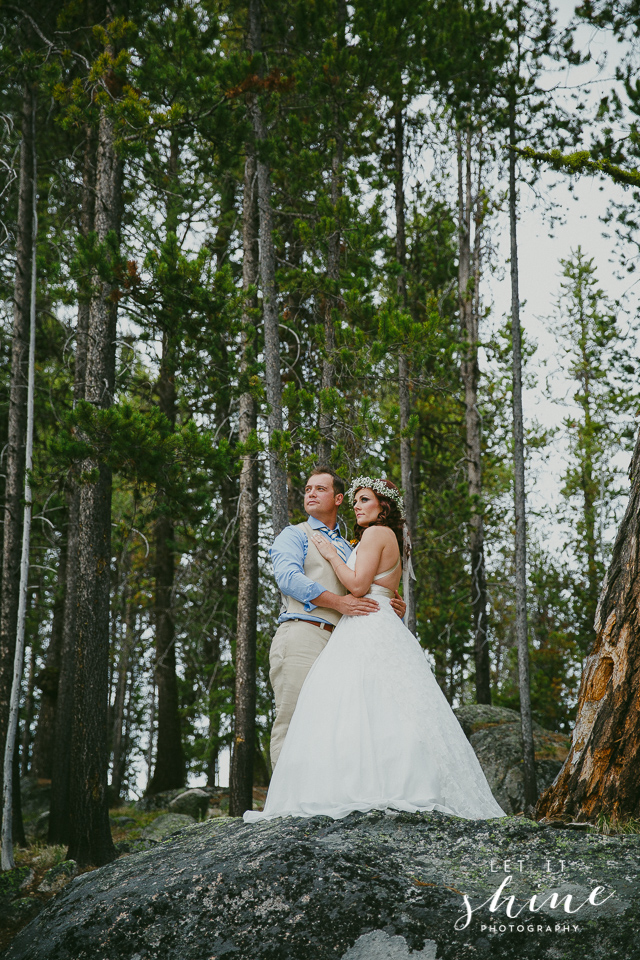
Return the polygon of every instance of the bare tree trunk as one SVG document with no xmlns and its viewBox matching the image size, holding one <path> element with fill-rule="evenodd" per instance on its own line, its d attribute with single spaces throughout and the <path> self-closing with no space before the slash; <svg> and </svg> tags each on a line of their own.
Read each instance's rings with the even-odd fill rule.
<svg viewBox="0 0 640 960">
<path fill-rule="evenodd" d="M 407 435 L 411 414 L 410 379 L 410 365 L 407 353 L 401 349 L 398 360 L 399 395 L 401 438 L 400 445 L 401 474 L 407 525 L 411 539 L 415 541 L 417 522 L 412 474 L 411 437 Z M 399 303 L 402 309 L 407 308 L 406 265 L 406 241 L 404 187 L 404 127 L 402 105 L 396 105 L 394 116 L 395 202 L 396 228 L 396 259 L 400 268 L 397 280 L 397 292 Z M 403 597 L 407 604 L 406 624 L 411 633 L 416 633 L 416 613 L 414 580 L 406 576 L 405 583 L 408 587 L 408 596 Z"/>
<path fill-rule="evenodd" d="M 282 453 L 277 449 L 283 430 L 282 392 L 279 334 L 279 322 L 275 282 L 275 253 L 273 237 L 273 215 L 271 205 L 271 182 L 270 167 L 265 155 L 268 138 L 258 93 L 251 98 L 251 114 L 256 145 L 258 198 L 260 241 L 260 272 L 263 308 L 265 371 L 266 393 L 269 410 L 267 420 L 270 447 L 269 458 L 273 532 L 276 537 L 288 523 L 287 480 Z M 261 19 L 260 0 L 249 0 L 249 40 L 251 53 L 256 54 L 262 51 Z"/>
<path fill-rule="evenodd" d="M 34 91 L 31 98 L 31 113 L 28 120 L 31 132 L 32 163 L 31 167 L 32 185 L 31 198 L 32 202 L 31 265 L 29 308 L 29 334 L 27 396 L 27 414 L 23 479 L 24 485 L 24 499 L 18 593 L 18 600 L 13 671 L 8 718 L 4 748 L 1 868 L 7 871 L 15 866 L 13 855 L 13 831 L 14 805 L 16 801 L 20 812 L 20 789 L 19 782 L 14 796 L 14 784 L 19 711 L 24 653 L 28 590 L 30 534 L 32 511 L 32 495 L 30 481 L 32 466 L 34 417 L 36 307 L 37 180 L 35 135 L 36 115 L 36 96 Z"/>
<path fill-rule="evenodd" d="M 157 689 L 157 746 L 154 772 L 146 793 L 155 793 L 184 786 L 186 774 L 182 741 L 176 668 L 175 627 L 173 612 L 173 587 L 175 572 L 175 558 L 172 544 L 174 537 L 174 522 L 170 516 L 164 515 L 157 518 L 154 534 L 156 555 L 155 568 L 156 661 L 155 666 L 155 678 Z M 173 390 L 173 377 L 167 376 L 166 371 L 161 376 L 162 387 L 166 387 L 164 400 L 175 409 L 175 394 Z"/>
<path fill-rule="evenodd" d="M 51 765 L 51 798 L 48 840 L 49 844 L 69 844 L 71 744 L 74 710 L 74 685 L 76 658 L 76 627 L 78 604 L 79 564 L 79 533 L 80 499 L 79 468 L 71 469 L 66 493 L 68 522 L 65 572 L 65 589 L 59 676 L 58 680 L 55 716 L 55 732 Z M 84 155 L 82 205 L 80 228 L 82 236 L 86 238 L 95 226 L 96 146 L 96 137 L 92 128 L 87 125 Z M 74 405 L 85 398 L 87 345 L 90 305 L 82 296 L 78 304 L 74 377 Z"/>
<path fill-rule="evenodd" d="M 0 611 L 0 756 L 4 756 L 9 717 L 9 710 L 14 664 L 20 581 L 20 566 L 23 511 L 22 500 L 24 492 L 29 327 L 33 236 L 34 175 L 33 118 L 35 95 L 32 87 L 26 83 L 23 90 L 17 234 L 16 241 L 16 269 L 14 291 L 14 309 L 11 354 L 11 375 L 9 393 L 8 440 L 4 458 L 5 482 L 5 495 L 3 533 L 2 583 Z"/>
<path fill-rule="evenodd" d="M 147 785 L 145 793 L 149 793 L 149 785 L 151 781 L 154 751 L 155 731 L 156 697 L 155 672 L 152 677 L 151 684 L 149 710 L 149 738 L 146 753 L 147 775 Z"/>
<path fill-rule="evenodd" d="M 33 720 L 34 708 L 34 689 L 36 650 L 35 644 L 33 641 L 30 646 L 29 657 L 29 664 L 26 681 L 26 688 L 24 702 L 23 719 L 20 756 L 21 777 L 28 776 L 30 766 L 29 759 L 29 753 L 31 745 L 31 737 L 30 733 Z"/>
<path fill-rule="evenodd" d="M 251 810 L 253 797 L 253 768 L 256 735 L 255 722 L 256 694 L 256 642 L 258 583 L 258 466 L 255 454 L 247 450 L 243 453 L 239 488 L 238 591 L 235 678 L 235 734 L 231 759 L 229 812 L 231 816 L 241 816 L 245 810 Z M 240 374 L 245 380 L 250 374 L 254 341 L 249 329 L 255 322 L 255 296 L 250 296 L 250 288 L 255 286 L 258 273 L 255 182 L 256 164 L 254 155 L 250 150 L 245 161 L 243 215 L 243 288 L 245 295 L 245 308 L 243 318 L 243 351 Z M 256 431 L 257 419 L 256 401 L 246 387 L 240 398 L 238 443 L 245 446 Z"/>
<path fill-rule="evenodd" d="M 465 392 L 466 443 L 467 449 L 467 487 L 471 508 L 470 533 L 471 599 L 474 647 L 476 699 L 478 703 L 491 704 L 490 666 L 487 627 L 487 595 L 484 556 L 484 536 L 482 502 L 481 421 L 478 405 L 478 368 L 479 308 L 478 289 L 480 256 L 481 194 L 481 175 L 479 158 L 478 194 L 474 201 L 472 194 L 471 133 L 468 128 L 464 140 L 459 130 L 457 134 L 459 254 L 458 277 L 460 326 L 464 352 L 461 364 L 461 375 Z M 471 228 L 474 205 L 476 210 L 475 223 L 475 236 L 472 245 Z"/>
<path fill-rule="evenodd" d="M 560 818 L 594 822 L 598 815 L 621 821 L 640 818 L 640 710 L 638 704 L 638 667 L 640 663 L 640 509 L 640 437 L 639 433 L 630 467 L 631 489 L 626 511 L 617 535 L 610 564 L 601 591 L 595 619 L 596 640 L 585 661 L 578 697 L 577 714 L 570 751 L 558 776 L 538 801 L 535 817 Z"/>
<path fill-rule="evenodd" d="M 52 780 L 52 764 L 55 740 L 56 710 L 64 618 L 65 575 L 67 566 L 67 544 L 65 532 L 58 562 L 58 577 L 53 608 L 51 631 L 44 668 L 35 676 L 35 684 L 41 691 L 40 705 L 33 745 L 32 768 L 36 776 L 41 779 Z"/>
<path fill-rule="evenodd" d="M 156 656 L 155 674 L 157 690 L 157 739 L 156 762 L 153 776 L 147 788 L 149 794 L 184 786 L 186 779 L 176 670 L 175 627 L 173 607 L 173 591 L 175 575 L 174 528 L 171 506 L 159 482 L 157 490 L 158 509 L 159 513 L 154 530 L 155 558 L 154 572 L 155 580 Z M 161 364 L 158 384 L 159 406 L 174 430 L 176 422 L 176 336 L 170 316 L 163 331 Z M 168 176 L 170 186 L 175 183 L 178 174 L 179 152 L 178 137 L 174 132 L 171 136 Z M 178 225 L 178 207 L 173 199 L 167 201 L 166 235 L 176 234 Z"/>
<path fill-rule="evenodd" d="M 89 479 L 81 485 L 78 547 L 79 565 L 77 628 L 77 654 L 75 678 L 70 797 L 72 810 L 68 856 L 82 865 L 101 865 L 114 859 L 115 852 L 109 826 L 107 783 L 109 757 L 107 742 L 108 677 L 111 540 L 111 470 L 105 463 L 89 458 L 82 463 L 82 473 Z M 115 374 L 116 302 L 112 297 L 115 287 L 111 281 L 100 280 L 96 275 L 94 293 L 90 302 L 84 399 L 99 409 L 108 408 L 113 401 Z M 116 153 L 113 121 L 103 106 L 99 119 L 95 220 L 98 241 L 104 244 L 110 234 L 120 236 L 121 162 Z"/>
<path fill-rule="evenodd" d="M 207 743 L 207 786 L 215 787 L 218 781 L 219 769 L 220 735 L 220 716 L 219 711 L 213 712 L 211 708 L 211 691 L 218 675 L 220 663 L 220 641 L 218 636 L 210 636 L 204 646 L 206 662 L 213 667 L 207 688 L 208 720 Z"/>
<path fill-rule="evenodd" d="M 336 103 L 334 110 L 335 145 L 332 158 L 331 181 L 331 202 L 333 210 L 334 227 L 328 241 L 327 268 L 328 291 L 324 303 L 324 354 L 322 363 L 321 388 L 325 396 L 335 385 L 335 334 L 333 312 L 335 305 L 340 302 L 340 258 L 341 236 L 338 208 L 338 203 L 342 195 L 342 169 L 344 150 L 344 141 L 340 108 L 340 104 Z M 320 464 L 330 465 L 333 440 L 333 417 L 325 399 L 320 404 L 318 456 Z M 339 51 L 344 49 L 347 13 L 345 0 L 337 0 L 337 43 Z"/>
<path fill-rule="evenodd" d="M 125 628 L 118 666 L 118 675 L 113 712 L 113 733 L 111 795 L 113 802 L 117 802 L 121 799 L 122 789 L 125 774 L 126 760 L 125 705 L 131 657 L 135 642 L 135 633 L 134 626 L 135 610 L 129 591 L 125 586 Z"/>
<path fill-rule="evenodd" d="M 523 747 L 524 811 L 527 816 L 532 816 L 537 800 L 537 792 L 530 694 L 527 611 L 526 523 L 523 416 L 522 403 L 522 365 L 518 267 L 516 189 L 516 155 L 512 149 L 509 153 L 509 197 L 512 309 L 513 377 L 514 492 L 515 520 L 516 608 L 516 630 L 518 646 L 518 662 L 520 705 Z M 516 144 L 515 116 L 515 105 L 512 99 L 510 106 L 510 144 Z"/>
</svg>

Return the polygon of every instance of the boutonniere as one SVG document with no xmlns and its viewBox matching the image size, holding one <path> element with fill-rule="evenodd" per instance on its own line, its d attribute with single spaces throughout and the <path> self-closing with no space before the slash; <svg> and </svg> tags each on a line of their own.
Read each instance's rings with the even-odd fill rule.
<svg viewBox="0 0 640 960">
<path fill-rule="evenodd" d="M 349 542 L 351 546 L 352 546 L 356 545 L 358 541 L 355 538 L 349 541 Z"/>
</svg>

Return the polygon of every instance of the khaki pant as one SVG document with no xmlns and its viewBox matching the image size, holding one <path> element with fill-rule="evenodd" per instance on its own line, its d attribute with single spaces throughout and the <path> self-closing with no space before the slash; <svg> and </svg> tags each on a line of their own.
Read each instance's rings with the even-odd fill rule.
<svg viewBox="0 0 640 960">
<path fill-rule="evenodd" d="M 309 621 L 284 621 L 276 631 L 270 649 L 270 680 L 275 696 L 276 716 L 271 735 L 270 748 L 271 764 L 275 767 L 304 681 L 312 665 L 325 646 L 331 634 L 326 630 Z"/>
</svg>

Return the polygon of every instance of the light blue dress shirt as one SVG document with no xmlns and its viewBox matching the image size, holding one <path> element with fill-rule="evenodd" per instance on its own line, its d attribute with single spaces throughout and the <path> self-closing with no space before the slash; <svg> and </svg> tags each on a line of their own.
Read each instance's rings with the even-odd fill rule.
<svg viewBox="0 0 640 960">
<path fill-rule="evenodd" d="M 324 623 L 329 622 L 315 615 L 311 612 L 316 609 L 313 599 L 318 597 L 327 587 L 310 579 L 303 572 L 309 543 L 306 533 L 302 529 L 290 524 L 275 539 L 270 551 L 276 582 L 282 593 L 293 598 L 303 604 L 309 615 L 307 619 Z M 313 529 L 319 529 L 325 526 L 322 522 L 309 515 L 307 521 Z M 295 618 L 297 614 L 288 614 L 283 610 L 278 619 L 278 623 Z M 352 549 L 350 544 L 340 536 L 341 543 L 345 546 L 345 556 L 349 556 Z M 324 533 L 325 538 L 331 542 L 330 538 Z"/>
</svg>

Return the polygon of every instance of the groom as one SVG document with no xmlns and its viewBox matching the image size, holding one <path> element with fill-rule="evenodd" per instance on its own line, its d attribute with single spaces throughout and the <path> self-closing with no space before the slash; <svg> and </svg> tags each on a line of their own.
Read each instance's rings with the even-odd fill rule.
<svg viewBox="0 0 640 960">
<path fill-rule="evenodd" d="M 335 574 L 331 565 L 318 551 L 310 539 L 318 530 L 332 542 L 345 563 L 351 552 L 351 546 L 340 534 L 337 527 L 337 514 L 344 497 L 344 482 L 330 468 L 318 467 L 308 478 L 304 494 L 304 508 L 308 515 L 308 521 L 286 527 L 276 538 L 270 551 L 276 580 L 282 595 L 282 608 L 278 621 L 279 625 L 270 647 L 270 681 L 275 694 L 276 716 L 272 730 L 270 754 L 272 766 L 276 765 L 302 685 L 312 664 L 323 649 L 342 615 L 357 616 L 370 614 L 379 608 L 378 602 L 368 597 L 357 598 L 348 593 Z M 401 618 L 405 613 L 406 605 L 397 593 L 391 604 Z"/>
</svg>

